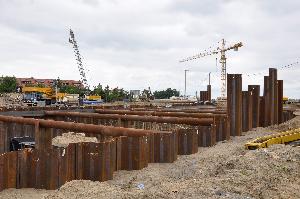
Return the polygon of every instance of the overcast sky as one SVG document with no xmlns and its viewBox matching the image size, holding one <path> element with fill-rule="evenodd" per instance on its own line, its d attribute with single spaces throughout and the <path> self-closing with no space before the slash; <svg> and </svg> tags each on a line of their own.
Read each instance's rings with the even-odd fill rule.
<svg viewBox="0 0 300 199">
<path fill-rule="evenodd" d="M 87 75 L 90 85 L 98 84 L 122 87 L 126 89 L 142 89 L 150 86 L 152 90 L 163 89 L 170 87 L 175 88 L 183 92 L 184 86 L 184 70 L 189 69 L 187 76 L 187 93 L 193 95 L 197 91 L 206 89 L 208 72 L 212 72 L 212 79 L 213 97 L 219 96 L 220 91 L 220 65 L 216 66 L 216 56 L 209 56 L 186 63 L 178 63 L 180 59 L 202 52 L 212 46 L 216 47 L 221 39 L 225 38 L 228 45 L 241 41 L 245 45 L 236 52 L 230 50 L 227 54 L 228 73 L 243 73 L 243 88 L 246 89 L 248 84 L 258 84 L 263 85 L 263 75 L 268 75 L 268 67 L 281 67 L 299 60 L 300 28 L 300 1 L 294 0 L 199 0 L 28 0 L 0 0 L 0 55 L 1 75 L 12 75 L 20 77 L 74 79 L 79 80 L 80 78 L 71 44 L 68 42 L 69 28 L 73 29 L 82 55 L 84 64 L 88 71 Z M 292 68 L 278 71 L 278 78 L 284 80 L 284 95 L 300 99 L 300 66 L 295 64 Z M 247 75 L 260 72 L 260 75 Z"/>
</svg>

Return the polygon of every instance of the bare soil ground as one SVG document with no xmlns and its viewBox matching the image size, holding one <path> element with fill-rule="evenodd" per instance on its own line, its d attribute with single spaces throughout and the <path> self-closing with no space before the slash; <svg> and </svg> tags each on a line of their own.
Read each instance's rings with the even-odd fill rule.
<svg viewBox="0 0 300 199">
<path fill-rule="evenodd" d="M 292 120 L 280 125 L 267 128 L 258 128 L 248 132 L 244 133 L 244 136 L 234 137 L 229 141 L 224 141 L 219 143 L 213 147 L 205 148 L 199 148 L 199 152 L 193 155 L 179 156 L 176 162 L 168 164 L 159 164 L 153 163 L 143 170 L 131 171 L 119 171 L 114 173 L 114 179 L 106 182 L 74 181 L 67 183 L 58 190 L 52 191 L 29 189 L 9 189 L 0 193 L 0 198 L 7 199 L 13 198 L 32 199 L 40 198 L 49 199 L 98 198 L 300 198 L 300 147 L 292 147 L 288 145 L 274 145 L 268 148 L 264 149 L 249 151 L 244 148 L 245 143 L 257 137 L 283 131 L 293 128 L 300 128 L 300 115 Z"/>
</svg>

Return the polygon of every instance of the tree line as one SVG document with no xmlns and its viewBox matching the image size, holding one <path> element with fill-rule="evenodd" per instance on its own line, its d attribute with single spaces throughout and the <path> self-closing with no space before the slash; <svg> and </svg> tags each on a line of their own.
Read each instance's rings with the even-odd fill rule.
<svg viewBox="0 0 300 199">
<path fill-rule="evenodd" d="M 53 89 L 58 88 L 59 92 L 73 94 L 78 94 L 82 96 L 87 93 L 91 95 L 99 95 L 105 102 L 120 101 L 126 99 L 130 100 L 132 96 L 130 96 L 130 92 L 118 87 L 114 88 L 110 88 L 108 85 L 104 87 L 100 84 L 99 84 L 92 89 L 88 90 L 87 89 L 76 86 L 70 85 L 62 85 L 61 81 L 58 79 L 54 82 L 53 87 Z M 0 93 L 7 93 L 16 92 L 18 86 L 16 77 L 2 76 L 0 79 Z M 168 99 L 173 96 L 179 97 L 180 93 L 180 92 L 175 89 L 169 88 L 165 90 L 155 91 L 152 96 L 156 99 Z M 27 86 L 41 87 L 45 87 L 45 85 L 43 84 L 36 84 L 34 85 L 29 85 Z M 146 96 L 152 95 L 149 90 L 144 90 L 143 89 L 142 94 L 146 93 L 148 95 Z"/>
</svg>

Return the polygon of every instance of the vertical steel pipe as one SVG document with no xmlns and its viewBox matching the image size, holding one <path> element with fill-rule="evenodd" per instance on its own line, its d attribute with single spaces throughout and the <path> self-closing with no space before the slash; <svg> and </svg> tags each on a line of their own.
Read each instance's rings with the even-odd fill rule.
<svg viewBox="0 0 300 199">
<path fill-rule="evenodd" d="M 264 101 L 264 123 L 263 127 L 269 126 L 271 123 L 271 117 L 270 119 L 271 114 L 270 105 L 271 101 L 270 103 L 270 89 L 269 78 L 270 80 L 269 76 L 264 76 L 264 91 L 263 95 Z"/>
<path fill-rule="evenodd" d="M 242 131 L 244 132 L 249 131 L 252 127 L 252 93 L 251 91 L 242 91 Z"/>
<path fill-rule="evenodd" d="M 278 123 L 278 91 L 277 74 L 277 69 L 273 68 L 269 68 L 269 85 L 270 93 L 269 91 L 270 101 L 270 105 L 269 103 L 270 109 L 270 124 L 273 125 Z"/>
<path fill-rule="evenodd" d="M 241 74 L 228 74 L 227 77 L 227 86 L 228 84 L 227 93 L 227 111 L 230 122 L 230 135 L 235 136 L 240 136 L 242 131 L 242 78 Z"/>
<path fill-rule="evenodd" d="M 259 126 L 260 108 L 260 85 L 248 85 L 248 91 L 252 93 L 251 97 L 252 105 L 252 110 L 250 110 L 252 113 L 252 128 L 255 128 Z"/>
<path fill-rule="evenodd" d="M 211 85 L 207 85 L 207 92 L 208 96 L 207 100 L 210 101 L 211 101 Z"/>
<path fill-rule="evenodd" d="M 278 124 L 282 123 L 283 121 L 283 80 L 279 80 L 277 81 L 278 83 Z"/>
</svg>

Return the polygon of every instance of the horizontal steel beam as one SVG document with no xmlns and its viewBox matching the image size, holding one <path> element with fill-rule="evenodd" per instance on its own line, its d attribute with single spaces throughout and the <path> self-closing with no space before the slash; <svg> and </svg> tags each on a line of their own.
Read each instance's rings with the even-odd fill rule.
<svg viewBox="0 0 300 199">
<path fill-rule="evenodd" d="M 214 116 L 226 116 L 226 114 L 222 114 L 206 113 L 193 113 L 177 112 L 173 112 L 165 111 L 167 112 L 161 111 L 140 111 L 122 110 L 114 110 L 102 109 L 98 109 L 94 111 L 97 113 L 106 114 L 112 114 L 129 115 L 133 115 L 150 116 L 154 116 L 173 117 L 185 117 L 190 118 L 188 117 L 197 118 L 214 118 Z"/>
<path fill-rule="evenodd" d="M 48 111 L 45 111 L 45 115 L 48 116 L 67 116 L 82 117 L 89 118 L 108 119 L 112 119 L 119 120 L 117 119 L 128 121 L 136 121 L 147 122 L 166 123 L 177 124 L 198 125 L 210 125 L 214 122 L 213 118 L 188 118 L 168 117 L 149 116 L 129 115 L 108 114 L 89 113 L 73 112 Z"/>
<path fill-rule="evenodd" d="M 70 122 L 58 121 L 39 119 L 25 118 L 19 117 L 5 116 L 1 116 L 0 114 L 0 121 L 5 122 L 14 123 L 18 123 L 32 125 L 38 125 L 39 127 L 52 128 L 60 129 L 64 129 L 72 131 L 83 132 L 95 134 L 99 134 L 107 136 L 131 136 L 129 137 L 138 136 L 144 136 L 153 133 L 170 133 L 172 132 L 162 131 L 145 130 L 129 128 L 115 127 L 100 125 L 77 123 Z"/>
</svg>

